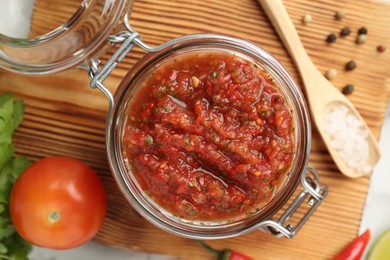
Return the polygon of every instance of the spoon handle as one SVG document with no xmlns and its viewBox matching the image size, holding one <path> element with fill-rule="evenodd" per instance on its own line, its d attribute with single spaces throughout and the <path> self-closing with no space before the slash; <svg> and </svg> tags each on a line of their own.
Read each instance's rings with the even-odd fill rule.
<svg viewBox="0 0 390 260">
<path fill-rule="evenodd" d="M 315 67 L 304 48 L 304 47 L 292 22 L 289 17 L 287 11 L 284 6 L 281 0 L 258 0 L 266 13 L 268 17 L 271 21 L 278 34 L 288 51 L 293 60 L 298 68 L 303 79 L 305 82 L 304 75 L 316 71 Z"/>
</svg>

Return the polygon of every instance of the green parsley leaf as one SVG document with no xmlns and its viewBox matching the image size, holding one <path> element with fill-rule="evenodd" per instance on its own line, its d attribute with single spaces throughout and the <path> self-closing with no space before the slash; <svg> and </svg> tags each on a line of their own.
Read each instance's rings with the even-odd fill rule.
<svg viewBox="0 0 390 260">
<path fill-rule="evenodd" d="M 13 143 L 3 142 L 0 141 L 0 169 L 3 168 L 6 163 L 11 159 L 14 152 L 14 146 L 11 144 Z"/>
<path fill-rule="evenodd" d="M 0 243 L 0 256 L 7 253 L 8 250 L 7 249 L 3 243 Z"/>
<path fill-rule="evenodd" d="M 14 126 L 13 113 L 14 115 L 13 99 L 12 95 L 7 94 L 0 96 L 0 142 L 3 143 L 11 143 L 12 139 L 12 135 L 14 130 Z"/>
<path fill-rule="evenodd" d="M 264 110 L 261 114 L 261 118 L 265 119 L 267 114 L 266 110 L 265 112 Z"/>
<path fill-rule="evenodd" d="M 28 260 L 28 255 L 32 248 L 32 245 L 27 242 L 16 233 L 13 233 L 12 235 L 8 237 L 5 241 L 6 243 L 3 242 L 8 251 L 5 255 L 6 257 L 0 254 L 0 259 L 2 259 L 2 257 L 6 259 L 21 260 Z"/>
<path fill-rule="evenodd" d="M 0 259 L 27 260 L 32 246 L 17 234 L 12 224 L 9 213 L 9 198 L 12 187 L 18 177 L 31 163 L 27 158 L 21 157 L 13 158 L 14 148 L 12 141 L 12 137 L 15 130 L 19 125 L 23 118 L 24 105 L 21 100 L 14 101 L 13 95 L 9 94 L 2 94 L 0 97 Z"/>
<path fill-rule="evenodd" d="M 11 177 L 12 177 L 12 182 L 14 183 L 23 171 L 31 165 L 31 161 L 26 158 L 26 157 L 21 156 L 13 159 L 12 164 L 13 162 L 13 169 Z"/>
<path fill-rule="evenodd" d="M 15 230 L 11 223 L 10 223 L 9 219 L 0 219 L 0 240 L 1 240 L 6 237 L 10 236 L 11 234 L 15 232 Z"/>
<path fill-rule="evenodd" d="M 13 128 L 14 130 L 19 126 L 23 119 L 24 105 L 23 101 L 20 100 L 16 100 L 14 103 L 13 123 Z"/>
</svg>

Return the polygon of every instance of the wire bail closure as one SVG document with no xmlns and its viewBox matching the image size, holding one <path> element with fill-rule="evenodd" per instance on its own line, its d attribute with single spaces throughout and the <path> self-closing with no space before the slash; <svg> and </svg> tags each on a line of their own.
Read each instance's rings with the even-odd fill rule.
<svg viewBox="0 0 390 260">
<path fill-rule="evenodd" d="M 259 229 L 266 232 L 270 233 L 276 237 L 282 237 L 293 238 L 300 229 L 314 212 L 320 205 L 326 197 L 328 193 L 328 186 L 320 186 L 319 181 L 319 175 L 316 169 L 311 167 L 307 167 L 301 178 L 301 185 L 303 186 L 304 190 L 300 192 L 294 200 L 280 217 L 278 220 L 271 220 L 263 221 L 258 224 Z M 295 227 L 291 224 L 287 223 L 292 216 L 302 204 L 308 198 L 307 203 L 310 207 L 305 214 L 299 221 Z"/>
<path fill-rule="evenodd" d="M 111 46 L 115 46 L 117 44 L 122 44 L 118 49 L 99 70 L 100 60 L 90 59 L 88 61 L 88 73 L 90 80 L 90 87 L 93 89 L 98 88 L 107 98 L 109 103 L 108 108 L 106 123 L 106 140 L 109 140 L 109 134 L 110 116 L 112 113 L 114 105 L 114 99 L 113 94 L 103 85 L 104 81 L 111 73 L 117 66 L 119 62 L 121 62 L 132 49 L 136 45 L 137 45 L 144 49 L 145 47 L 149 49 L 154 50 L 153 49 L 144 44 L 140 39 L 139 33 L 130 30 L 120 32 L 116 35 L 110 35 L 107 40 L 111 43 Z"/>
<path fill-rule="evenodd" d="M 93 89 L 98 88 L 107 98 L 109 102 L 108 115 L 111 115 L 114 105 L 114 98 L 112 94 L 104 85 L 104 81 L 133 48 L 136 45 L 143 49 L 144 51 L 149 52 L 154 52 L 159 50 L 161 46 L 154 47 L 150 47 L 144 43 L 142 41 L 138 32 L 134 31 L 129 24 L 125 22 L 125 26 L 129 30 L 120 32 L 116 35 L 110 35 L 107 40 L 111 43 L 111 46 L 115 46 L 117 44 L 122 44 L 118 49 L 99 70 L 100 60 L 90 59 L 88 61 L 88 73 L 90 80 L 90 87 Z M 109 123 L 109 116 L 107 116 L 106 129 L 106 133 L 108 133 Z"/>
<path fill-rule="evenodd" d="M 93 89 L 97 87 L 99 88 L 104 87 L 103 84 L 104 81 L 116 67 L 118 63 L 122 61 L 130 51 L 131 51 L 135 44 L 134 39 L 139 38 L 139 34 L 136 32 L 133 33 L 124 31 L 114 35 L 110 35 L 107 40 L 114 46 L 119 43 L 122 44 L 116 52 L 112 55 L 104 66 L 99 70 L 100 60 L 89 59 L 88 61 L 90 69 L 88 73 L 91 80 L 90 85 Z"/>
<path fill-rule="evenodd" d="M 108 60 L 102 67 L 99 71 L 100 60 L 88 59 L 89 69 L 88 74 L 91 81 L 89 86 L 94 89 L 98 88 L 106 94 L 102 89 L 106 89 L 103 84 L 104 81 L 116 67 L 126 56 L 132 49 L 136 45 L 146 52 L 156 52 L 162 50 L 167 44 L 163 44 L 155 47 L 151 47 L 145 44 L 141 39 L 139 33 L 134 30 L 129 23 L 126 15 L 124 22 L 125 28 L 129 31 L 122 31 L 115 35 L 110 35 L 107 40 L 111 43 L 111 46 L 115 46 L 117 44 L 122 44 L 118 49 Z"/>
</svg>

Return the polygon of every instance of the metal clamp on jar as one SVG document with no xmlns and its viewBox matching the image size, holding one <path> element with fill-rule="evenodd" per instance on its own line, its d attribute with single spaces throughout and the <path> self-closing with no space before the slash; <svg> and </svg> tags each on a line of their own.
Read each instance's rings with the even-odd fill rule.
<svg viewBox="0 0 390 260">
<path fill-rule="evenodd" d="M 0 35 L 0 66 L 11 71 L 28 74 L 47 74 L 75 68 L 87 69 L 91 80 L 90 86 L 103 92 L 109 102 L 106 126 L 106 147 L 112 174 L 125 198 L 142 216 L 155 225 L 173 234 L 189 238 L 216 239 L 237 236 L 256 230 L 266 231 L 278 237 L 284 236 L 292 238 L 327 196 L 328 188 L 319 184 L 319 176 L 316 170 L 307 166 L 310 151 L 311 131 L 309 112 L 300 89 L 282 65 L 271 55 L 256 45 L 241 39 L 212 34 L 191 35 L 178 38 L 156 47 L 147 46 L 141 39 L 140 35 L 129 26 L 127 15 L 133 1 L 119 0 L 115 1 L 91 0 L 82 2 L 79 8 L 66 24 L 47 34 L 33 39 L 17 39 Z M 166 60 L 186 53 L 215 51 L 231 53 L 249 61 L 268 73 L 280 88 L 291 106 L 294 119 L 295 135 L 294 159 L 288 172 L 281 182 L 271 200 L 257 209 L 255 213 L 237 219 L 212 221 L 192 220 L 176 216 L 150 199 L 140 187 L 133 173 L 126 164 L 123 154 L 123 136 L 129 101 L 143 81 L 148 76 Z M 148 54 L 131 68 L 120 84 L 114 96 L 104 85 L 104 81 L 136 44 Z M 120 46 L 106 63 L 101 65 L 98 58 L 108 46 Z M 290 217 L 306 202 L 305 212 L 295 224 L 290 223 Z M 294 200 L 290 200 L 299 184 L 303 187 Z M 280 213 L 281 208 L 286 205 L 291 201 L 283 213 Z"/>
</svg>

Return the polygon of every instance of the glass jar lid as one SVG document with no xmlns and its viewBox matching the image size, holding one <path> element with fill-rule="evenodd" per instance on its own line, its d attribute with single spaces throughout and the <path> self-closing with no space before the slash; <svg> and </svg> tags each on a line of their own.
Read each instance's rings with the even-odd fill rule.
<svg viewBox="0 0 390 260">
<path fill-rule="evenodd" d="M 133 0 L 85 0 L 80 3 L 74 3 L 74 1 L 53 1 L 53 6 L 46 7 L 34 6 L 41 9 L 47 8 L 46 12 L 51 12 L 54 16 L 59 13 L 67 12 L 71 12 L 70 9 L 75 11 L 67 21 L 56 28 L 45 34 L 30 38 L 19 38 L 8 35 L 0 34 L 0 67 L 4 68 L 11 71 L 27 74 L 47 74 L 62 71 L 79 66 L 85 62 L 87 58 L 92 57 L 99 53 L 107 45 L 107 37 L 111 34 L 115 34 L 123 27 L 123 21 L 126 17 L 132 6 Z"/>
</svg>

